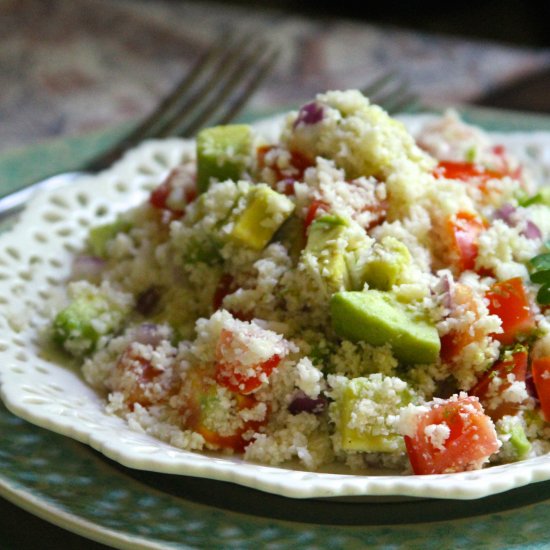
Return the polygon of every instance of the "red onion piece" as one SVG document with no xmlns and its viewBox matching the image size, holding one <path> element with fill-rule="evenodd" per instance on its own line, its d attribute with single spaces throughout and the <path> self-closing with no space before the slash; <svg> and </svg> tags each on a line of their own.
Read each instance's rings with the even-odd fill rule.
<svg viewBox="0 0 550 550">
<path fill-rule="evenodd" d="M 326 398 L 322 395 L 316 398 L 312 398 L 300 390 L 296 393 L 288 406 L 288 410 L 292 415 L 296 415 L 302 412 L 306 412 L 314 414 L 320 414 L 325 410 L 328 403 Z"/>
<path fill-rule="evenodd" d="M 525 228 L 521 232 L 522 235 L 529 239 L 542 239 L 542 233 L 538 227 L 538 226 L 529 220 L 527 220 Z"/>
<path fill-rule="evenodd" d="M 301 124 L 306 125 L 312 125 L 317 123 L 321 121 L 324 117 L 324 113 L 323 106 L 315 102 L 311 102 L 301 107 L 298 113 L 297 119 L 295 121 L 293 125 L 294 129 Z"/>
<path fill-rule="evenodd" d="M 503 221 L 507 224 L 512 226 L 516 225 L 517 221 L 514 216 L 516 212 L 516 208 L 510 204 L 504 204 L 502 207 L 495 211 L 494 216 L 495 219 L 499 219 Z"/>
<path fill-rule="evenodd" d="M 136 311 L 145 316 L 151 315 L 157 308 L 159 306 L 161 294 L 159 287 L 155 286 L 151 286 L 144 291 L 138 295 L 135 307 Z"/>
<path fill-rule="evenodd" d="M 503 221 L 508 225 L 512 227 L 517 226 L 520 221 L 517 216 L 517 209 L 513 206 L 509 204 L 505 204 L 495 212 L 494 217 L 495 219 L 499 219 Z M 525 227 L 520 234 L 529 239 L 542 239 L 542 234 L 539 228 L 534 223 L 529 220 L 525 221 Z"/>
<path fill-rule="evenodd" d="M 146 345 L 156 346 L 166 339 L 164 334 L 160 329 L 159 325 L 152 323 L 143 323 L 135 328 L 133 335 L 133 339 L 137 342 Z"/>
<path fill-rule="evenodd" d="M 526 374 L 525 381 L 526 388 L 528 395 L 537 401 L 538 401 L 538 393 L 536 387 L 534 383 L 533 377 L 530 369 L 529 369 Z"/>
<path fill-rule="evenodd" d="M 77 256 L 74 260 L 72 266 L 72 279 L 78 279 L 97 280 L 101 276 L 106 264 L 105 260 L 96 256 Z"/>
<path fill-rule="evenodd" d="M 451 310 L 453 305 L 452 295 L 453 291 L 454 280 L 451 274 L 447 272 L 442 275 L 441 280 L 441 285 L 443 290 L 442 299 L 442 304 L 444 308 Z"/>
</svg>

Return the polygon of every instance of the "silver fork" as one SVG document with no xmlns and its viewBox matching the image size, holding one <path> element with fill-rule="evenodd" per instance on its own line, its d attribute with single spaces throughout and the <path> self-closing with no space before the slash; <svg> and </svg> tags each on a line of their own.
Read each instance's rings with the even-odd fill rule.
<svg viewBox="0 0 550 550">
<path fill-rule="evenodd" d="M 87 162 L 79 171 L 57 174 L 34 183 L 0 198 L 0 223 L 21 210 L 32 195 L 39 190 L 60 188 L 87 173 L 96 173 L 110 166 L 127 151 L 144 140 L 173 136 L 188 137 L 206 125 L 226 124 L 236 117 L 273 68 L 279 55 L 279 50 L 265 40 L 243 35 L 235 39 L 232 35 L 224 35 L 203 54 L 150 115 L 145 118 L 126 136 L 105 152 Z"/>
<path fill-rule="evenodd" d="M 385 109 L 388 113 L 393 115 L 398 113 L 412 111 L 420 107 L 417 96 L 410 90 L 410 86 L 407 80 L 398 74 L 392 71 L 383 74 L 372 81 L 361 89 L 362 93 L 369 98 L 370 102 L 378 105 Z"/>
<path fill-rule="evenodd" d="M 133 131 L 108 150 L 84 165 L 80 171 L 61 173 L 39 181 L 0 198 L 0 223 L 21 211 L 28 200 L 38 190 L 59 188 L 70 183 L 86 173 L 95 173 L 109 167 L 127 151 L 145 139 L 160 138 L 171 136 L 189 137 L 206 125 L 226 124 L 235 118 L 272 69 L 279 54 L 278 50 L 265 44 L 245 37 L 233 43 L 224 37 L 203 54 L 188 73 L 150 115 L 137 125 Z M 416 101 L 415 97 L 408 89 L 408 84 L 395 73 L 391 72 L 377 77 L 361 89 L 363 94 L 392 114 L 413 107 Z"/>
</svg>

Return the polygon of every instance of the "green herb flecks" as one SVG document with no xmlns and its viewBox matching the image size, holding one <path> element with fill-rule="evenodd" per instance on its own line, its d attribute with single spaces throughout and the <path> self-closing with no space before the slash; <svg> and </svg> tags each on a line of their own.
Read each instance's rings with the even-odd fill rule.
<svg viewBox="0 0 550 550">
<path fill-rule="evenodd" d="M 537 302 L 542 305 L 546 305 L 550 304 L 550 253 L 543 253 L 532 258 L 529 262 L 532 269 L 530 276 L 531 281 L 541 285 L 537 294 Z"/>
</svg>

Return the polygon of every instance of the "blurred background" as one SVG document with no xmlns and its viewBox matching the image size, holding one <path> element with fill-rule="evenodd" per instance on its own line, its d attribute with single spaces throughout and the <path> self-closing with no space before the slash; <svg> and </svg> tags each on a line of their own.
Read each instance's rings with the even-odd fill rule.
<svg viewBox="0 0 550 550">
<path fill-rule="evenodd" d="M 406 3 L 398 2 L 362 3 L 346 0 L 331 3 L 327 2 L 280 0 L 264 0 L 260 3 L 247 0 L 231 0 L 226 2 L 245 6 L 250 5 L 280 9 L 292 13 L 316 17 L 322 16 L 347 18 L 386 25 L 393 25 L 421 31 L 442 33 L 480 39 L 495 40 L 513 44 L 541 47 L 550 46 L 550 3 L 543 0 L 487 0 L 437 3 L 427 0 Z"/>
<path fill-rule="evenodd" d="M 474 103 L 524 111 L 550 112 L 550 89 L 548 73 L 550 62 L 549 1 L 537 0 L 483 0 L 437 5 L 425 0 L 407 3 L 357 3 L 346 0 L 327 2 L 280 0 L 185 1 L 171 0 L 1 0 L 0 13 L 0 153 L 55 137 L 81 136 L 133 120 L 149 111 L 206 46 L 228 27 L 258 33 L 281 46 L 281 54 L 276 69 L 248 107 L 251 113 L 262 114 L 294 105 L 325 89 L 360 87 L 370 79 L 390 70 L 402 75 L 426 105 Z"/>
</svg>

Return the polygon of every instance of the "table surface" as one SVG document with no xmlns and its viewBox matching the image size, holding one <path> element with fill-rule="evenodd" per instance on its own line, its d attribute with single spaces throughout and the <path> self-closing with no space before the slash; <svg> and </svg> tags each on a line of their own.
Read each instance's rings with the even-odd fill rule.
<svg viewBox="0 0 550 550">
<path fill-rule="evenodd" d="M 325 89 L 361 87 L 366 81 L 391 69 L 407 79 L 413 91 L 428 105 L 474 103 L 496 107 L 550 113 L 550 51 L 432 34 L 421 34 L 410 30 L 377 26 L 348 19 L 307 19 L 275 11 L 257 11 L 220 4 L 131 1 L 87 0 L 62 1 L 22 0 L 0 3 L 0 25 L 3 35 L 0 51 L 0 158 L 21 149 L 57 139 L 63 140 L 104 130 L 135 119 L 149 110 L 215 36 L 232 26 L 244 31 L 261 29 L 261 33 L 281 46 L 281 56 L 275 71 L 249 104 L 249 112 L 266 112 L 298 103 Z M 53 526 L 0 498 L 0 548 L 71 548 L 96 549 L 105 547 Z"/>
</svg>

